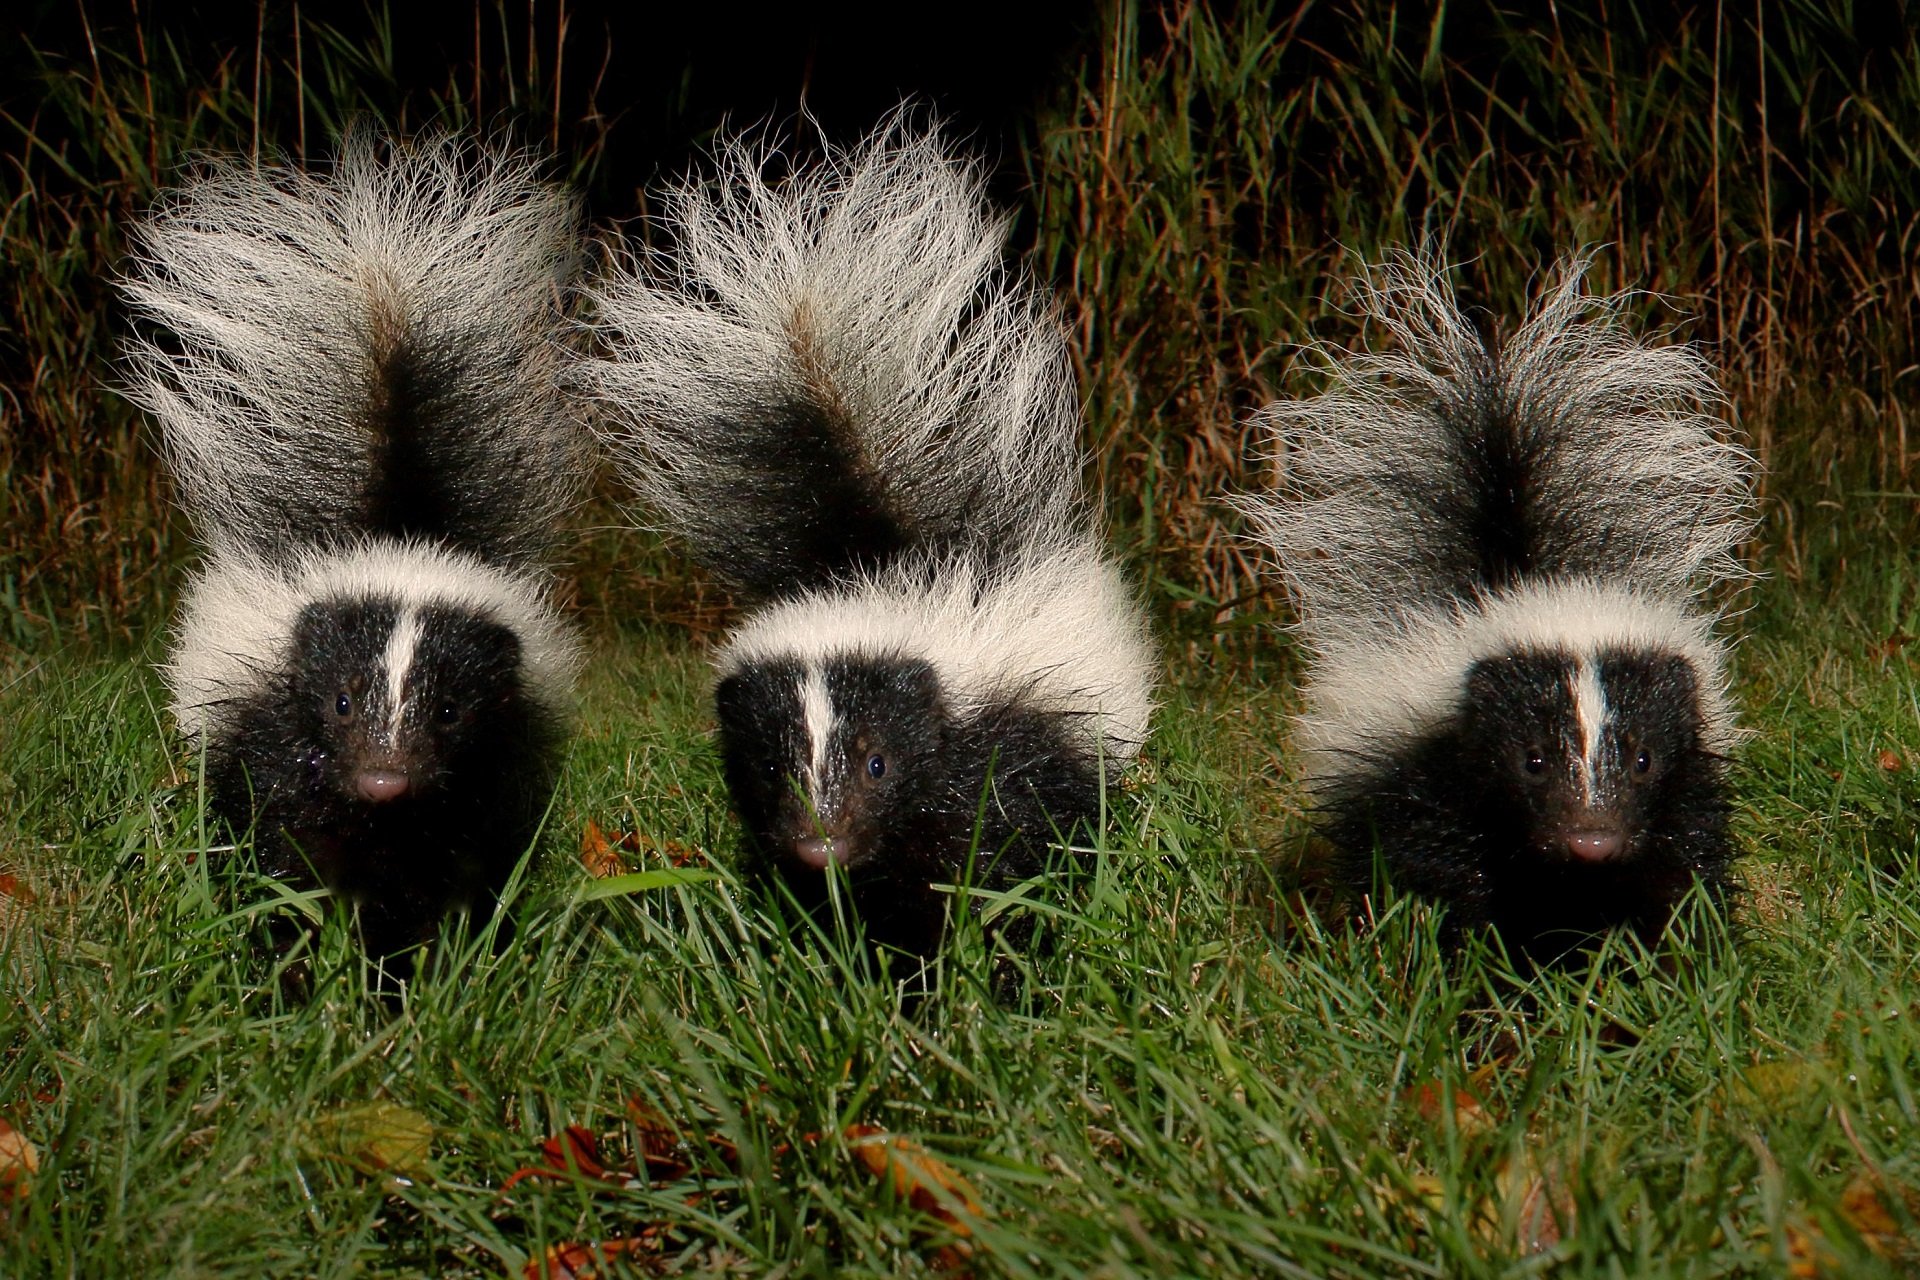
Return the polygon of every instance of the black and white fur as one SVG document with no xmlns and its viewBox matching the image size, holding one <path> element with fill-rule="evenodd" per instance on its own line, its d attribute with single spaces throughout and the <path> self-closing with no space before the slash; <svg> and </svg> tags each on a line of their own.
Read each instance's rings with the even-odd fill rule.
<svg viewBox="0 0 1920 1280">
<path fill-rule="evenodd" d="M 385 953 L 421 940 L 448 907 L 490 898 L 528 847 L 550 797 L 576 663 L 575 645 L 553 605 L 544 560 L 588 462 L 587 436 L 557 386 L 562 296 L 578 258 L 576 207 L 522 155 L 442 137 L 388 141 L 352 133 L 331 170 L 312 174 L 233 159 L 204 161 L 137 227 L 125 294 L 143 324 L 126 360 L 130 396 L 157 419 L 183 504 L 207 550 L 187 588 L 166 673 L 180 730 L 205 752 L 211 806 L 239 832 L 253 826 L 265 868 L 304 884 L 312 877 L 357 902 L 367 946 Z"/>
<path fill-rule="evenodd" d="M 771 157 L 745 140 L 722 145 L 717 178 L 668 193 L 662 221 L 675 234 L 673 250 L 609 269 L 592 291 L 604 353 L 583 375 L 615 427 L 607 437 L 622 472 L 667 527 L 748 602 L 748 613 L 717 654 L 720 742 L 729 787 L 753 840 L 806 902 L 824 899 L 829 862 L 845 866 L 870 937 L 924 955 L 938 943 L 948 885 L 975 868 L 976 882 L 1005 885 L 1039 871 L 1046 843 L 1097 817 L 1103 781 L 1133 759 L 1148 729 L 1153 658 L 1137 603 L 1103 545 L 1080 488 L 1077 401 L 1061 328 L 1034 287 L 1003 263 L 1004 223 L 988 211 L 979 170 L 949 154 L 938 136 L 895 121 L 862 144 L 776 183 L 765 173 Z"/>
<path fill-rule="evenodd" d="M 1694 882 L 1721 889 L 1730 857 L 1726 756 L 1737 739 L 1715 614 L 1700 592 L 1742 572 L 1733 552 L 1752 529 L 1751 461 L 1703 410 L 1719 395 L 1706 363 L 1685 346 L 1646 346 L 1624 331 L 1621 300 L 1586 293 L 1583 261 L 1566 264 L 1518 330 L 1504 340 L 1481 335 L 1462 313 L 1443 272 L 1430 259 L 1404 255 L 1358 282 L 1364 313 L 1387 340 L 1373 352 L 1321 352 L 1332 385 L 1319 397 L 1266 410 L 1284 481 L 1278 495 L 1242 500 L 1274 554 L 1292 597 L 1307 658 L 1306 707 L 1294 736 L 1326 833 L 1356 888 L 1368 884 L 1376 851 L 1395 884 L 1449 902 L 1456 924 L 1494 923 L 1509 941 L 1534 950 L 1619 924 L 1654 933 Z"/>
</svg>

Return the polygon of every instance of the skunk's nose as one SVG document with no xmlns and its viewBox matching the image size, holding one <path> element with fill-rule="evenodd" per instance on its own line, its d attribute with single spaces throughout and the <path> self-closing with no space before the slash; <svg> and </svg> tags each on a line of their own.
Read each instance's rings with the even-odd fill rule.
<svg viewBox="0 0 1920 1280">
<path fill-rule="evenodd" d="M 1569 832 L 1565 837 L 1565 844 L 1568 851 L 1576 860 L 1591 863 L 1601 863 L 1617 857 L 1623 849 L 1625 843 L 1623 835 L 1618 829 L 1602 829 Z"/>
<path fill-rule="evenodd" d="M 384 803 L 398 799 L 408 793 L 410 785 L 407 774 L 401 771 L 376 769 L 360 772 L 356 778 L 356 786 L 359 793 L 365 800 L 375 803 Z"/>
<path fill-rule="evenodd" d="M 851 858 L 851 849 L 847 840 L 811 836 L 792 840 L 790 847 L 795 857 L 804 865 L 817 870 L 824 870 L 830 862 L 837 861 L 844 865 Z"/>
</svg>

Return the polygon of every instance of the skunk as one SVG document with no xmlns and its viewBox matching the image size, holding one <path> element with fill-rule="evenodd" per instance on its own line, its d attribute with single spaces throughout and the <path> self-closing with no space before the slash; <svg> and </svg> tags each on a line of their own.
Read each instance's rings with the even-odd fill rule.
<svg viewBox="0 0 1920 1280">
<path fill-rule="evenodd" d="M 1285 475 L 1282 493 L 1241 499 L 1289 587 L 1308 666 L 1296 737 L 1324 832 L 1348 883 L 1364 891 L 1378 860 L 1397 886 L 1447 902 L 1454 928 L 1489 924 L 1531 954 L 1620 925 L 1654 935 L 1692 884 L 1723 891 L 1729 862 L 1727 754 L 1737 738 L 1715 613 L 1700 597 L 1711 584 L 1744 576 L 1733 552 L 1753 527 L 1752 462 L 1701 409 L 1718 398 L 1708 365 L 1688 348 L 1639 343 L 1621 324 L 1624 297 L 1594 297 L 1583 288 L 1585 261 L 1568 261 L 1511 338 L 1484 337 L 1463 314 L 1442 271 L 1428 256 L 1404 255 L 1359 281 L 1363 312 L 1391 341 L 1383 352 L 1319 350 L 1331 381 L 1319 398 L 1270 406 L 1263 414 Z"/>
<path fill-rule="evenodd" d="M 946 897 L 934 887 L 965 878 L 1001 887 L 1039 872 L 1046 843 L 1098 818 L 1104 781 L 1134 758 L 1148 727 L 1154 661 L 1139 606 L 1101 541 L 1079 483 L 1078 404 L 1061 328 L 1034 286 L 1003 264 L 1004 223 L 990 214 L 979 169 L 948 154 L 939 135 L 895 121 L 776 185 L 766 152 L 743 138 L 721 144 L 717 180 L 670 191 L 663 205 L 676 248 L 613 264 L 589 291 L 604 354 L 583 366 L 582 383 L 603 409 L 617 466 L 667 529 L 744 601 L 748 611 L 717 653 L 719 743 L 730 792 L 752 841 L 805 903 L 826 901 L 829 863 L 842 865 L 870 942 L 927 956 L 940 940 Z"/>
<path fill-rule="evenodd" d="M 126 355 L 127 394 L 157 420 L 183 507 L 206 544 L 205 560 L 188 584 L 165 673 L 179 729 L 203 750 L 211 808 L 238 831 L 253 826 L 264 869 L 301 884 L 320 883 L 357 902 L 364 943 L 384 955 L 422 940 L 447 908 L 491 899 L 531 842 L 552 791 L 576 663 L 575 645 L 554 606 L 544 561 L 590 457 L 590 439 L 558 384 L 563 292 L 578 258 L 576 206 L 523 156 L 442 136 L 388 142 L 351 132 L 330 172 L 315 174 L 219 159 L 205 161 L 138 226 L 124 293 L 143 326 Z"/>
</svg>

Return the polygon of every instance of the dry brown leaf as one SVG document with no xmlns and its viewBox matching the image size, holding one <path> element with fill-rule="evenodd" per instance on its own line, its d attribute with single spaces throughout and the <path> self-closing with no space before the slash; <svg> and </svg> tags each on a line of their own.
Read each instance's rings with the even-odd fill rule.
<svg viewBox="0 0 1920 1280">
<path fill-rule="evenodd" d="M 1855 1231 L 1868 1251 L 1880 1258 L 1909 1260 L 1915 1250 L 1903 1240 L 1900 1224 L 1889 1205 L 1889 1193 L 1871 1173 L 1857 1172 L 1842 1191 L 1837 1208 L 1842 1219 Z M 1817 1219 L 1804 1215 L 1785 1224 L 1789 1274 L 1805 1280 L 1846 1275 L 1846 1263 L 1828 1241 Z M 1920 1210 L 1920 1196 L 1905 1196 L 1910 1214 Z"/>
<path fill-rule="evenodd" d="M 644 1181 L 636 1174 L 608 1168 L 604 1163 L 597 1137 L 590 1131 L 580 1126 L 568 1126 L 559 1134 L 548 1138 L 541 1145 L 542 1165 L 519 1168 L 503 1182 L 499 1194 L 503 1195 L 521 1182 L 533 1178 L 568 1179 L 580 1177 L 601 1181 L 620 1187 L 639 1185 Z"/>
<path fill-rule="evenodd" d="M 641 1098 L 634 1096 L 627 1103 L 628 1116 L 636 1131 L 637 1145 L 649 1179 L 655 1182 L 677 1181 L 690 1175 L 695 1169 L 689 1145 L 669 1120 Z M 717 1133 L 708 1135 L 704 1146 L 730 1170 L 739 1168 L 739 1154 L 736 1144 Z M 782 1145 L 772 1152 L 777 1157 L 788 1149 Z"/>
<path fill-rule="evenodd" d="M 540 1258 L 529 1260 L 524 1269 L 525 1280 L 599 1280 L 598 1264 L 624 1257 L 631 1259 L 651 1252 L 656 1246 L 647 1234 L 640 1237 L 605 1240 L 596 1245 L 570 1242 L 549 1247 Z"/>
<path fill-rule="evenodd" d="M 1914 638 L 1896 630 L 1882 642 L 1868 647 L 1867 651 L 1868 657 L 1886 661 L 1897 657 L 1906 646 L 1912 643 Z"/>
<path fill-rule="evenodd" d="M 639 1096 L 629 1098 L 627 1109 L 629 1118 L 637 1130 L 643 1157 L 656 1180 L 671 1180 L 685 1176 L 695 1168 L 689 1157 L 689 1145 L 670 1121 Z M 737 1144 L 716 1131 L 710 1131 L 702 1145 L 729 1170 L 738 1168 L 740 1160 Z M 789 1148 L 783 1145 L 772 1152 L 776 1157 Z"/>
<path fill-rule="evenodd" d="M 1789 1221 L 1784 1227 L 1788 1256 L 1787 1274 L 1797 1280 L 1814 1280 L 1823 1275 L 1832 1274 L 1839 1261 L 1811 1221 L 1800 1225 Z"/>
<path fill-rule="evenodd" d="M 889 1182 L 895 1194 L 919 1211 L 936 1218 L 962 1239 L 936 1249 L 928 1260 L 938 1270 L 950 1273 L 964 1272 L 972 1249 L 964 1238 L 973 1235 L 967 1219 L 986 1216 L 973 1187 L 958 1172 L 911 1140 L 891 1135 L 879 1126 L 856 1124 L 843 1129 L 843 1137 L 871 1175 Z"/>
<path fill-rule="evenodd" d="M 673 839 L 657 839 L 636 833 L 631 838 L 633 848 L 639 852 L 657 855 L 665 860 L 671 868 L 680 868 L 692 865 L 707 865 L 711 860 L 704 850 Z"/>
<path fill-rule="evenodd" d="M 0 873 L 0 931 L 9 930 L 26 915 L 27 910 L 36 900 L 36 895 L 12 873 Z"/>
<path fill-rule="evenodd" d="M 548 1138 L 541 1146 L 543 1157 L 552 1169 L 564 1172 L 575 1172 L 591 1178 L 602 1179 L 608 1177 L 608 1171 L 602 1162 L 597 1139 L 591 1132 L 580 1126 L 568 1126 L 558 1135 Z"/>
<path fill-rule="evenodd" d="M 39 1160 L 37 1150 L 29 1140 L 4 1119 L 0 1119 L 0 1203 L 8 1203 L 29 1193 L 32 1178 L 39 1170 Z"/>
<path fill-rule="evenodd" d="M 1524 1254 L 1536 1254 L 1552 1249 L 1573 1226 L 1575 1211 L 1573 1199 L 1563 1180 L 1543 1168 L 1530 1152 L 1523 1152 L 1520 1158 L 1503 1163 L 1497 1175 L 1503 1205 L 1487 1205 L 1487 1213 L 1494 1236 L 1505 1235 L 1506 1221 L 1511 1221 L 1514 1234 L 1509 1240 Z"/>
<path fill-rule="evenodd" d="M 1576 1207 L 1564 1180 L 1544 1169 L 1530 1153 L 1524 1152 L 1517 1158 L 1503 1161 L 1496 1172 L 1495 1192 L 1473 1206 L 1468 1218 L 1472 1231 L 1491 1247 L 1504 1250 L 1517 1247 L 1522 1254 L 1535 1254 L 1551 1250 L 1572 1227 Z M 1423 1223 L 1446 1207 L 1446 1185 L 1437 1175 L 1422 1172 L 1411 1174 L 1404 1185 L 1376 1184 L 1376 1193 L 1380 1199 L 1407 1207 Z"/>
<path fill-rule="evenodd" d="M 630 869 L 596 822 L 588 818 L 582 832 L 580 861 L 588 876 L 598 879 L 625 874 Z"/>
<path fill-rule="evenodd" d="M 605 1166 L 596 1135 L 581 1126 L 570 1126 L 541 1144 L 542 1164 L 518 1169 L 501 1185 L 501 1194 L 529 1178 L 564 1178 L 581 1175 L 621 1186 L 660 1184 L 681 1180 L 696 1172 L 695 1156 L 703 1152 L 715 1156 L 727 1171 L 739 1168 L 738 1146 L 718 1134 L 711 1134 L 701 1146 L 690 1147 L 671 1122 L 638 1095 L 627 1102 L 628 1118 L 634 1126 L 640 1168 L 632 1172 Z M 771 1151 L 776 1160 L 791 1148 L 783 1143 Z M 818 1141 L 818 1135 L 806 1134 L 802 1139 L 810 1144 Z"/>
<path fill-rule="evenodd" d="M 1484 1107 L 1475 1091 L 1466 1085 L 1455 1086 L 1449 1091 L 1440 1081 L 1427 1081 L 1413 1087 L 1405 1095 L 1420 1117 L 1430 1124 L 1440 1125 L 1448 1113 L 1447 1101 L 1450 1093 L 1452 1118 L 1457 1132 L 1465 1139 L 1479 1138 L 1497 1126 L 1494 1118 Z"/>
<path fill-rule="evenodd" d="M 638 1097 L 628 1101 L 628 1115 L 635 1128 L 642 1160 L 650 1179 L 659 1182 L 677 1181 L 689 1175 L 693 1167 L 677 1131 L 667 1119 Z"/>
<path fill-rule="evenodd" d="M 1890 1256 L 1900 1237 L 1900 1228 L 1876 1179 L 1865 1173 L 1857 1173 L 1843 1191 L 1839 1207 L 1842 1215 L 1872 1251 L 1881 1256 Z"/>
<path fill-rule="evenodd" d="M 308 1127 L 308 1147 L 318 1155 L 341 1160 L 364 1172 L 389 1173 L 405 1177 L 415 1177 L 424 1172 L 435 1130 L 429 1121 L 413 1109 L 387 1102 L 374 1102 L 344 1108 L 322 1117 Z"/>
<path fill-rule="evenodd" d="M 693 865 L 707 865 L 711 860 L 705 850 L 671 839 L 657 839 L 642 832 L 628 830 L 611 836 L 589 819 L 582 833 L 581 858 L 583 867 L 596 879 L 626 873 L 633 868 L 627 854 L 645 860 L 657 857 L 675 869 Z"/>
</svg>

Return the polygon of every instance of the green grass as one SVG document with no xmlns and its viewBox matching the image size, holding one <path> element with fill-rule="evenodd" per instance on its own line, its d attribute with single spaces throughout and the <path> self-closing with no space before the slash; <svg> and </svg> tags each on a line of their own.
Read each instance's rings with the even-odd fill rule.
<svg viewBox="0 0 1920 1280">
<path fill-rule="evenodd" d="M 1920 766 L 1915 667 L 1887 638 L 1920 630 L 1911 567 L 1874 552 L 1883 537 L 1909 535 L 1908 502 L 1834 492 L 1846 510 L 1809 535 L 1819 503 L 1778 512 L 1766 579 L 1744 617 L 1738 688 L 1754 733 L 1739 768 L 1746 891 L 1728 920 L 1694 902 L 1654 954 L 1622 942 L 1560 974 L 1518 978 L 1492 946 L 1446 955 L 1426 906 L 1393 900 L 1362 925 L 1311 913 L 1289 892 L 1284 860 L 1302 832 L 1283 775 L 1289 663 L 1277 644 L 1250 637 L 1176 660 L 1146 771 L 1121 793 L 1083 875 L 1031 886 L 999 909 L 1039 912 L 1052 943 L 1005 988 L 978 930 L 962 929 L 929 973 L 881 975 L 734 870 L 735 831 L 706 732 L 705 667 L 687 629 L 599 630 L 581 725 L 539 861 L 515 892 L 510 940 L 453 925 L 417 981 L 383 1000 L 335 914 L 313 948 L 313 997 L 285 999 L 263 938 L 267 916 L 316 910 L 206 848 L 193 763 L 168 745 L 155 677 L 142 661 L 81 651 L 14 668 L 0 694 L 1 857 L 36 896 L 7 917 L 0 1109 L 38 1148 L 42 1167 L 0 1225 L 0 1274 L 512 1274 L 551 1244 L 647 1236 L 657 1248 L 630 1272 L 876 1275 L 931 1272 L 946 1230 L 885 1190 L 839 1136 L 858 1123 L 915 1139 L 977 1188 L 976 1275 L 1784 1275 L 1791 1241 L 1823 1240 L 1830 1275 L 1905 1275 L 1920 1259 L 1920 1006 L 1913 1001 L 1920 947 L 1912 775 Z M 632 1170 L 639 1156 L 633 1099 L 679 1134 L 686 1171 L 628 1186 L 544 1177 L 500 1187 L 568 1124 L 599 1134 L 605 1164 Z M 636 871 L 665 869 L 669 842 L 710 852 L 715 877 L 595 899 L 574 855 L 585 822 L 644 834 Z M 1892 1217 L 1881 1258 L 1852 1229 L 1863 1178 Z M 1472 1090 L 1481 1110 L 1419 1105 L 1420 1086 Z"/>
</svg>

